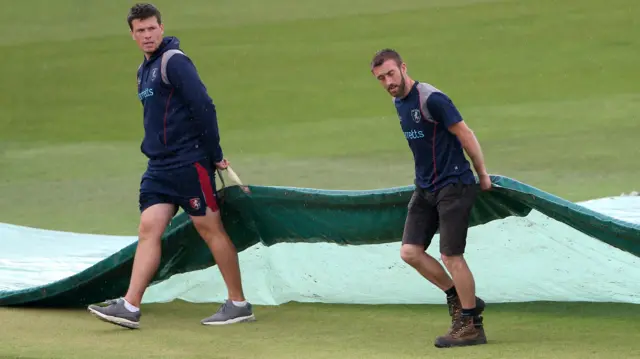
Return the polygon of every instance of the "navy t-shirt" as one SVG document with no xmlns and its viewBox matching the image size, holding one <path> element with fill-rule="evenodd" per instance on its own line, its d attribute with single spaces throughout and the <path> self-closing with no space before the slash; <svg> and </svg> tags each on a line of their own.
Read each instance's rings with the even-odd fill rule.
<svg viewBox="0 0 640 359">
<path fill-rule="evenodd" d="M 415 167 L 415 185 L 432 192 L 438 190 L 451 183 L 460 182 L 467 184 L 475 183 L 475 178 L 469 162 L 466 158 L 461 144 L 457 137 L 448 130 L 450 126 L 463 120 L 459 112 L 448 96 L 429 84 L 416 82 L 408 95 L 402 99 L 395 98 L 394 103 L 399 117 L 402 130 L 414 157 Z"/>
</svg>

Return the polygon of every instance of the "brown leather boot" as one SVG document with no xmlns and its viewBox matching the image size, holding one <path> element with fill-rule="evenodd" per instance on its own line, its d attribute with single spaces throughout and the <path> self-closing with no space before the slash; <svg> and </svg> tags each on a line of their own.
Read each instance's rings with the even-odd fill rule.
<svg viewBox="0 0 640 359">
<path fill-rule="evenodd" d="M 451 324 L 449 329 L 447 335 L 451 333 L 455 329 L 455 325 L 460 322 L 460 319 L 462 315 L 462 307 L 458 295 L 453 297 L 448 297 L 447 302 L 449 310 L 449 314 L 451 317 Z"/>
<path fill-rule="evenodd" d="M 447 334 L 436 338 L 434 345 L 439 348 L 444 348 L 464 346 L 486 344 L 487 340 L 485 335 L 481 316 L 474 317 L 468 316 L 459 316 L 457 320 L 452 323 L 452 325 Z"/>
<path fill-rule="evenodd" d="M 483 317 L 480 315 L 473 318 L 473 323 L 476 328 L 480 333 L 480 335 L 486 339 L 486 335 L 484 330 L 483 321 Z"/>
<path fill-rule="evenodd" d="M 462 308 L 461 303 L 457 295 L 455 296 L 447 298 L 447 302 L 449 310 L 449 314 L 452 318 L 450 331 L 452 330 L 455 322 L 459 320 L 462 315 Z M 480 298 L 476 296 L 476 316 L 480 317 L 484 310 L 486 306 L 485 302 Z M 480 318 L 480 323 L 483 321 Z"/>
</svg>

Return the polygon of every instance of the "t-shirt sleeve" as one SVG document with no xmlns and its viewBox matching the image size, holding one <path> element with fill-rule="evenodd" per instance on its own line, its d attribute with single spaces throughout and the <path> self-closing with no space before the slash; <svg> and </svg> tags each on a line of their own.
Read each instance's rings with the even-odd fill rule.
<svg viewBox="0 0 640 359">
<path fill-rule="evenodd" d="M 435 121 L 442 123 L 448 128 L 453 125 L 464 120 L 456 107 L 448 96 L 442 93 L 434 92 L 428 96 L 426 103 L 426 107 L 429 112 Z"/>
</svg>

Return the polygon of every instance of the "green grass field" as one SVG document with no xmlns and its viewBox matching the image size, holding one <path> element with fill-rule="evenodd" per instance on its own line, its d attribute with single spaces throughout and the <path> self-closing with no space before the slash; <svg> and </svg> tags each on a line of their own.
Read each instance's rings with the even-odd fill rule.
<svg viewBox="0 0 640 359">
<path fill-rule="evenodd" d="M 368 63 L 377 49 L 390 46 L 402 52 L 413 78 L 431 83 L 449 94 L 481 141 L 490 173 L 506 175 L 575 202 L 639 189 L 640 166 L 633 164 L 639 151 L 640 74 L 637 70 L 640 2 L 629 0 L 536 1 L 446 0 L 318 0 L 172 1 L 155 1 L 163 12 L 167 35 L 179 36 L 185 51 L 192 57 L 218 108 L 223 150 L 245 183 L 340 189 L 368 189 L 411 184 L 413 162 L 390 99 L 369 72 Z M 0 100 L 0 222 L 78 232 L 136 235 L 138 219 L 137 190 L 146 161 L 139 150 L 142 133 L 142 110 L 136 95 L 135 74 L 142 57 L 129 35 L 125 18 L 132 1 L 33 0 L 28 2 L 3 0 L 0 15 L 2 86 Z M 637 306 L 572 304 L 493 305 L 487 316 L 487 333 L 494 346 L 443 352 L 434 350 L 431 340 L 446 328 L 446 312 L 440 306 L 362 307 L 290 304 L 277 308 L 259 308 L 256 325 L 217 329 L 201 328 L 197 321 L 214 309 L 210 306 L 175 303 L 145 307 L 144 330 L 130 334 L 96 321 L 83 311 L 0 310 L 0 358 L 336 358 L 408 358 L 429 357 L 526 358 L 629 358 L 640 355 Z"/>
</svg>

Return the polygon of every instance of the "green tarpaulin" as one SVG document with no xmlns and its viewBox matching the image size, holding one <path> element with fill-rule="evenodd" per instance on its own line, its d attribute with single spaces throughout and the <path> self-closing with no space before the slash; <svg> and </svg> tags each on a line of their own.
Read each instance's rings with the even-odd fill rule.
<svg viewBox="0 0 640 359">
<path fill-rule="evenodd" d="M 259 243 L 270 246 L 280 243 L 324 243 L 359 246 L 398 242 L 401 238 L 408 202 L 413 190 L 413 186 L 369 191 L 335 191 L 278 187 L 250 186 L 247 194 L 238 186 L 224 188 L 221 208 L 226 229 L 240 252 Z M 599 213 L 506 177 L 492 176 L 494 190 L 480 193 L 472 214 L 471 225 L 476 226 L 512 216 L 526 216 L 534 209 L 587 235 L 634 256 L 640 256 L 640 225 L 627 222 Z M 136 244 L 132 243 L 86 269 L 55 282 L 20 289 L 0 291 L 0 305 L 41 306 L 81 306 L 122 295 L 127 290 Z M 163 281 L 174 275 L 206 268 L 215 264 L 207 247 L 197 234 L 187 216 L 182 213 L 175 217 L 163 238 L 162 259 L 155 282 Z"/>
</svg>

